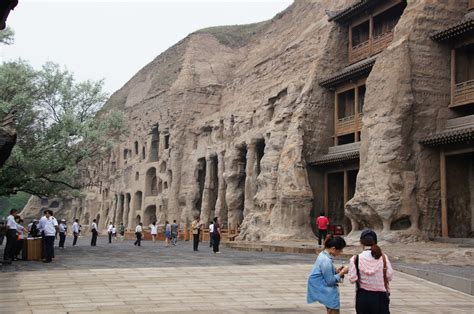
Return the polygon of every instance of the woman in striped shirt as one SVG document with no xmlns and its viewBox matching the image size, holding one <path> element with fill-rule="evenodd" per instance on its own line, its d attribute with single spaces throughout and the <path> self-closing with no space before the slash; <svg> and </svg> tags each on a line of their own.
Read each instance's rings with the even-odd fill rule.
<svg viewBox="0 0 474 314">
<path fill-rule="evenodd" d="M 383 254 L 380 248 L 377 244 L 377 236 L 375 232 L 371 230 L 364 230 L 361 235 L 360 242 L 363 248 L 363 252 L 351 258 L 349 268 L 349 280 L 356 285 L 356 312 L 359 314 L 389 314 L 389 283 L 392 279 L 393 273 L 393 269 L 387 256 Z"/>
</svg>

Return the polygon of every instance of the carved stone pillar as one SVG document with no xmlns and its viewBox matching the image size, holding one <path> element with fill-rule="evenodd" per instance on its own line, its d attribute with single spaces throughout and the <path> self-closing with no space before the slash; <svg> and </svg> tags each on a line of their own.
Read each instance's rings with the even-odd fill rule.
<svg viewBox="0 0 474 314">
<path fill-rule="evenodd" d="M 256 181 L 257 183 L 256 177 L 257 175 L 255 170 L 256 164 L 256 157 L 257 159 L 256 150 L 256 141 L 252 139 L 252 142 L 248 145 L 247 150 L 246 174 L 245 187 L 244 212 L 244 218 L 249 213 L 253 212 L 254 206 L 254 197 L 256 193 Z"/>
<path fill-rule="evenodd" d="M 201 214 L 200 219 L 206 225 L 209 221 L 212 208 L 210 207 L 212 206 L 211 201 L 213 185 L 214 183 L 212 179 L 212 170 L 214 166 L 213 161 L 210 155 L 206 155 L 206 170 L 204 187 L 202 199 Z"/>
<path fill-rule="evenodd" d="M 221 151 L 218 155 L 218 192 L 216 204 L 215 209 L 215 216 L 220 218 L 222 226 L 227 223 L 227 217 L 226 192 L 226 184 L 224 176 L 225 166 L 225 151 Z"/>
</svg>

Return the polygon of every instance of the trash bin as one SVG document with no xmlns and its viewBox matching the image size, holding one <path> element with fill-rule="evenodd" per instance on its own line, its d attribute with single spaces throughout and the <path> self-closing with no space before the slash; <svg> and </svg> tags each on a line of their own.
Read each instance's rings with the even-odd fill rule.
<svg viewBox="0 0 474 314">
<path fill-rule="evenodd" d="M 27 238 L 27 260 L 30 261 L 41 261 L 42 249 L 42 239 L 40 238 Z"/>
</svg>

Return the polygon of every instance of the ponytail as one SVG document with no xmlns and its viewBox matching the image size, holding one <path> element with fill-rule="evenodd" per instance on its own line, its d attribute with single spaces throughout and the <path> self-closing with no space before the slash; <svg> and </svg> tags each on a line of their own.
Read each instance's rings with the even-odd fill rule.
<svg viewBox="0 0 474 314">
<path fill-rule="evenodd" d="M 382 255 L 382 251 L 380 247 L 376 244 L 373 244 L 371 248 L 371 254 L 375 259 L 379 259 Z"/>
<path fill-rule="evenodd" d="M 382 251 L 380 247 L 377 245 L 375 240 L 371 236 L 367 236 L 362 239 L 361 240 L 361 244 L 363 244 L 365 246 L 370 246 L 371 248 L 371 254 L 375 259 L 379 259 L 382 255 Z"/>
</svg>

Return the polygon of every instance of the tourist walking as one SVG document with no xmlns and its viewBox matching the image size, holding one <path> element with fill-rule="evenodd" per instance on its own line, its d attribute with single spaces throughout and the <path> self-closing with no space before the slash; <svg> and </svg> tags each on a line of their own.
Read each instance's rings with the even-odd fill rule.
<svg viewBox="0 0 474 314">
<path fill-rule="evenodd" d="M 10 261 L 15 259 L 15 255 L 17 239 L 17 224 L 15 220 L 15 217 L 17 213 L 17 209 L 11 209 L 9 215 L 6 220 L 6 243 L 4 251 L 4 258 L 2 258 L 6 261 Z"/>
<path fill-rule="evenodd" d="M 170 246 L 171 234 L 171 226 L 167 220 L 165 223 L 165 246 L 168 247 Z"/>
<path fill-rule="evenodd" d="M 120 238 L 123 242 L 124 238 L 125 230 L 125 225 L 124 227 L 123 223 L 121 223 L 118 229 L 118 231 L 120 235 Z"/>
<path fill-rule="evenodd" d="M 91 246 L 96 246 L 97 239 L 98 235 L 98 229 L 96 221 L 96 219 L 93 219 L 93 223 L 92 223 L 90 228 L 92 233 Z M 79 226 L 79 230 L 81 230 L 81 226 Z"/>
<path fill-rule="evenodd" d="M 319 218 L 318 216 L 316 220 L 316 224 L 318 231 L 318 244 L 321 249 L 322 242 L 323 243 L 324 243 L 328 232 L 329 219 L 325 216 L 323 212 L 321 212 Z"/>
<path fill-rule="evenodd" d="M 40 219 L 39 224 L 39 228 L 42 232 L 43 236 L 43 242 L 45 247 L 44 250 L 44 257 L 43 262 L 48 263 L 52 262 L 52 258 L 54 257 L 54 242 L 58 229 L 58 225 L 57 220 L 53 216 L 53 212 L 48 209 L 44 211 L 44 216 Z"/>
<path fill-rule="evenodd" d="M 219 247 L 221 235 L 221 230 L 220 225 L 218 222 L 218 217 L 215 217 L 213 221 L 213 231 L 211 234 L 212 239 L 213 251 L 215 254 L 217 253 L 221 253 L 219 251 Z"/>
<path fill-rule="evenodd" d="M 141 221 L 137 226 L 135 230 L 136 240 L 134 244 L 136 246 L 141 246 L 141 241 L 143 234 L 142 235 L 143 229 L 143 225 Z"/>
<path fill-rule="evenodd" d="M 113 225 L 112 228 L 112 238 L 115 242 L 117 239 L 117 231 L 115 225 Z"/>
<path fill-rule="evenodd" d="M 25 247 L 26 243 L 25 240 L 28 234 L 27 230 L 28 229 L 23 226 L 23 220 L 20 216 L 16 216 L 15 219 L 17 223 L 17 232 L 18 236 L 16 246 L 16 250 L 15 255 L 16 259 L 26 260 L 26 251 Z"/>
<path fill-rule="evenodd" d="M 193 249 L 194 251 L 198 251 L 199 240 L 200 232 L 202 227 L 202 223 L 200 221 L 200 217 L 196 217 L 191 226 L 192 230 L 193 238 Z"/>
<path fill-rule="evenodd" d="M 108 234 L 108 240 L 109 242 L 108 241 L 109 244 L 112 243 L 113 228 L 113 224 L 111 222 L 108 226 L 107 230 Z"/>
<path fill-rule="evenodd" d="M 156 221 L 155 221 L 148 227 L 150 227 L 150 231 L 152 239 L 153 244 L 155 244 L 157 236 L 158 230 L 158 226 L 156 225 Z"/>
<path fill-rule="evenodd" d="M 214 230 L 214 222 L 212 221 L 210 221 L 209 226 L 209 247 L 213 247 L 213 239 L 212 235 Z"/>
<path fill-rule="evenodd" d="M 77 244 L 77 240 L 79 235 L 79 220 L 77 219 L 76 218 L 72 226 L 72 230 L 74 238 L 73 242 L 73 246 L 75 246 Z"/>
<path fill-rule="evenodd" d="M 393 270 L 390 262 L 387 256 L 383 254 L 381 249 L 377 244 L 377 236 L 375 232 L 371 230 L 365 230 L 361 233 L 360 242 L 363 252 L 350 258 L 349 273 L 349 281 L 356 284 L 356 312 L 359 314 L 389 314 L 389 281 L 391 281 L 393 276 Z"/>
<path fill-rule="evenodd" d="M 328 314 L 335 314 L 339 313 L 340 305 L 340 299 L 338 285 L 341 281 L 343 277 L 348 271 L 348 267 L 347 266 L 336 269 L 333 262 L 333 258 L 339 256 L 342 252 L 346 244 L 342 237 L 334 237 L 330 235 L 326 237 L 325 248 L 318 256 L 310 274 L 308 279 L 307 296 L 307 302 L 312 303 L 317 301 L 325 306 Z"/>
<path fill-rule="evenodd" d="M 176 246 L 178 235 L 179 226 L 176 221 L 177 220 L 173 220 L 173 224 L 171 224 L 171 229 L 172 245 L 175 246 Z"/>
<path fill-rule="evenodd" d="M 63 248 L 64 250 L 65 239 L 66 241 L 67 227 L 66 220 L 62 219 L 60 224 L 59 225 L 59 235 L 60 239 L 59 244 L 59 248 Z"/>
</svg>

